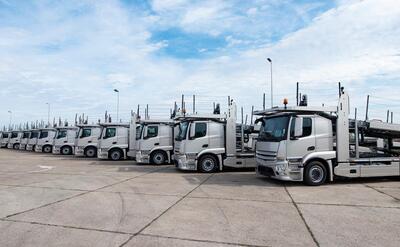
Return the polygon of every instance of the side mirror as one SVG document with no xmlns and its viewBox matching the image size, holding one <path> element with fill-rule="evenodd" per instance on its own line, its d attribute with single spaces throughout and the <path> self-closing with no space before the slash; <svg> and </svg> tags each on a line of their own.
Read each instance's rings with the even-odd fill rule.
<svg viewBox="0 0 400 247">
<path fill-rule="evenodd" d="M 297 138 L 301 137 L 303 134 L 303 118 L 301 117 L 296 117 L 295 120 L 295 126 L 294 137 Z"/>
<path fill-rule="evenodd" d="M 148 128 L 149 127 L 145 126 L 143 128 L 143 139 L 147 139 L 148 133 Z"/>
<path fill-rule="evenodd" d="M 190 139 L 194 139 L 195 137 L 195 133 L 196 135 L 195 130 L 195 123 L 191 123 L 190 126 L 189 140 Z"/>
</svg>

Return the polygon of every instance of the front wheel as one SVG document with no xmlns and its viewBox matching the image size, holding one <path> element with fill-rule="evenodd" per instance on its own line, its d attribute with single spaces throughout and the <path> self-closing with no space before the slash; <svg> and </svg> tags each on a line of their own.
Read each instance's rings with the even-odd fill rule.
<svg viewBox="0 0 400 247">
<path fill-rule="evenodd" d="M 199 166 L 199 170 L 204 173 L 209 173 L 216 172 L 218 169 L 218 160 L 212 155 L 205 155 L 201 157 L 198 164 Z"/>
<path fill-rule="evenodd" d="M 61 154 L 66 155 L 71 155 L 72 153 L 72 148 L 68 146 L 64 146 L 66 147 L 62 147 L 61 152 Z"/>
<path fill-rule="evenodd" d="M 122 153 L 120 150 L 114 149 L 116 150 L 111 150 L 110 153 L 110 159 L 114 161 L 118 161 L 118 160 L 122 159 L 123 154 Z"/>
<path fill-rule="evenodd" d="M 85 152 L 86 157 L 92 158 L 96 157 L 97 153 L 97 152 L 96 148 L 92 147 L 88 147 Z"/>
<path fill-rule="evenodd" d="M 17 144 L 14 144 L 13 148 L 17 150 L 18 149 L 20 148 L 20 144 L 16 143 Z"/>
<path fill-rule="evenodd" d="M 167 159 L 166 154 L 162 151 L 154 151 L 152 155 L 151 156 L 151 161 L 153 164 L 160 165 L 165 164 Z"/>
<path fill-rule="evenodd" d="M 307 185 L 316 186 L 321 185 L 326 181 L 327 175 L 327 171 L 324 165 L 319 161 L 312 161 L 306 166 L 304 176 L 304 180 Z"/>
<path fill-rule="evenodd" d="M 43 152 L 46 153 L 51 153 L 52 151 L 52 147 L 48 145 L 43 147 Z"/>
</svg>

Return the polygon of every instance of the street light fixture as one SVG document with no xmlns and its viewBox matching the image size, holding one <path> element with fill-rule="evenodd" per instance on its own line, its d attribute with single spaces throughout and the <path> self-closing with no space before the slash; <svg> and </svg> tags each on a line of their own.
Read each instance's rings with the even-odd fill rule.
<svg viewBox="0 0 400 247">
<path fill-rule="evenodd" d="M 119 115 L 119 90 L 118 89 L 114 89 L 114 92 L 118 93 L 117 94 L 117 121 L 118 123 Z"/>
<path fill-rule="evenodd" d="M 50 128 L 50 103 L 46 103 L 48 106 L 48 125 Z"/>
<path fill-rule="evenodd" d="M 272 66 L 272 60 L 271 58 L 267 58 L 267 60 L 270 64 L 270 75 L 271 91 L 271 109 L 273 106 L 273 81 Z"/>
</svg>

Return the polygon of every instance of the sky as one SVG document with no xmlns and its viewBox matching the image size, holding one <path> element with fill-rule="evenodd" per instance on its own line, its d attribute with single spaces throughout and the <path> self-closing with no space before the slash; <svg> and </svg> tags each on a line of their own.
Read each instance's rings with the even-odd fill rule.
<svg viewBox="0 0 400 247">
<path fill-rule="evenodd" d="M 62 117 L 72 122 L 76 113 L 88 115 L 90 122 L 102 118 L 106 109 L 116 120 L 117 104 L 117 93 L 112 90 L 119 89 L 119 118 L 128 122 L 131 110 L 136 110 L 139 103 L 142 116 L 148 103 L 150 118 L 167 117 L 176 100 L 179 104 L 184 93 L 187 111 L 193 111 L 192 95 L 196 95 L 196 112 L 211 112 L 213 103 L 220 103 L 225 110 L 228 95 L 249 115 L 252 108 L 263 109 L 263 93 L 266 93 L 266 108 L 271 106 L 271 64 L 273 86 L 273 105 L 281 105 L 283 98 L 289 98 L 289 105 L 295 104 L 296 82 L 300 84 L 300 93 L 308 95 L 310 105 L 337 105 L 338 81 L 349 92 L 352 110 L 357 107 L 360 119 L 365 117 L 366 96 L 370 95 L 370 118 L 386 119 L 386 110 L 393 111 L 395 123 L 400 117 L 400 2 L 396 0 L 253 0 L 246 1 L 234 0 L 151 0 L 94 0 L 36 1 L 0 0 L 0 126 L 8 125 L 10 120 L 14 124 L 39 120 L 48 121 L 48 106 L 50 102 L 50 119 Z M 271 58 L 272 64 L 266 59 Z"/>
</svg>

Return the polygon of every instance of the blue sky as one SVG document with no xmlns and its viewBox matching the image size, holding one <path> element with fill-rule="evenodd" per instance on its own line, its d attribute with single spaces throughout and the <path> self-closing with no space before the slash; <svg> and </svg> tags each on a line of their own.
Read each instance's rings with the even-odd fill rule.
<svg viewBox="0 0 400 247">
<path fill-rule="evenodd" d="M 259 109 L 262 105 L 262 93 L 266 92 L 269 103 L 269 66 L 265 59 L 270 56 L 273 60 L 274 86 L 274 105 L 280 104 L 283 97 L 294 100 L 295 83 L 299 81 L 303 93 L 307 93 L 312 104 L 336 104 L 337 81 L 341 81 L 352 96 L 352 106 L 364 110 L 366 94 L 372 94 L 371 114 L 378 118 L 389 108 L 400 117 L 400 100 L 396 103 L 400 72 L 400 3 L 395 0 L 331 0 L 265 0 L 239 1 L 205 0 L 201 1 L 175 0 L 131 1 L 125 0 L 91 1 L 34 1 L 0 0 L 0 97 L 2 101 L 0 109 L 0 126 L 8 124 L 9 118 L 8 110 L 12 111 L 12 123 L 47 119 L 47 102 L 51 102 L 51 116 L 72 119 L 75 113 L 86 113 L 94 121 L 103 115 L 105 109 L 115 115 L 116 107 L 116 96 L 112 88 L 120 89 L 120 116 L 127 121 L 131 109 L 136 109 L 137 104 L 150 105 L 150 113 L 152 117 L 167 116 L 174 101 L 179 101 L 182 93 L 189 98 L 196 93 L 198 100 L 198 111 L 208 111 L 213 102 L 225 102 L 228 95 L 235 99 L 249 113 L 252 105 Z"/>
</svg>

